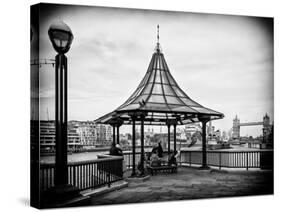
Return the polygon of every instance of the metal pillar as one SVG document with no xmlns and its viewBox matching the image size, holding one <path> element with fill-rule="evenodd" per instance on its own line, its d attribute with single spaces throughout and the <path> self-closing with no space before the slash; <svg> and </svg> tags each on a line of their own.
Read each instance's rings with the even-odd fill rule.
<svg viewBox="0 0 281 212">
<path fill-rule="evenodd" d="M 132 156 L 133 154 L 132 163 L 132 172 L 131 176 L 135 176 L 136 175 L 135 162 L 135 142 L 136 144 L 135 137 L 135 119 L 136 118 L 132 117 Z"/>
<path fill-rule="evenodd" d="M 55 116 L 56 138 L 56 155 L 55 162 L 56 160 L 55 169 L 55 185 L 67 185 L 68 181 L 67 155 L 67 60 L 66 56 L 62 54 L 58 54 L 55 59 L 56 59 L 55 74 Z"/>
<path fill-rule="evenodd" d="M 115 125 L 112 125 L 113 129 L 113 144 L 116 144 L 115 139 L 116 135 L 115 134 Z"/>
<path fill-rule="evenodd" d="M 145 117 L 141 116 L 141 175 L 144 175 L 144 118 Z"/>
<path fill-rule="evenodd" d="M 207 158 L 206 143 L 206 125 L 209 120 L 210 119 L 204 118 L 206 119 L 199 119 L 202 123 L 202 166 L 199 168 L 204 169 L 209 169 L 209 167 L 207 165 Z"/>
<path fill-rule="evenodd" d="M 176 124 L 174 124 L 174 153 L 176 150 Z"/>
<path fill-rule="evenodd" d="M 120 125 L 119 125 L 115 128 L 117 128 L 117 143 L 118 145 L 120 140 L 119 135 L 119 129 Z"/>
<path fill-rule="evenodd" d="M 170 153 L 170 124 L 167 125 L 168 131 L 168 156 Z"/>
</svg>

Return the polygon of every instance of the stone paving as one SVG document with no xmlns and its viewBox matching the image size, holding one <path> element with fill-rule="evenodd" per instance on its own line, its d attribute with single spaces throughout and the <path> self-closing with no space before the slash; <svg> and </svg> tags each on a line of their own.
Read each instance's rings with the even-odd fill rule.
<svg viewBox="0 0 281 212">
<path fill-rule="evenodd" d="M 200 170 L 193 168 L 179 168 L 177 173 L 173 174 L 169 173 L 160 173 L 151 177 L 148 181 L 142 182 L 130 182 L 128 187 L 99 196 L 92 197 L 81 205 L 92 205 L 115 204 L 150 202 L 174 200 L 180 200 L 204 198 L 224 197 L 235 196 L 256 195 L 273 194 L 273 175 L 272 171 L 236 171 Z"/>
</svg>

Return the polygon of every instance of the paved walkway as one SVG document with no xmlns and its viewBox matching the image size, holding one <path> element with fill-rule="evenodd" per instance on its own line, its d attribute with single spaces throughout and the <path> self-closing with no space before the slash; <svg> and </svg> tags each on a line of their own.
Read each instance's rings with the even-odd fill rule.
<svg viewBox="0 0 281 212">
<path fill-rule="evenodd" d="M 128 187 L 110 193 L 95 197 L 93 197 L 82 205 L 91 205 L 112 204 L 129 203 L 152 202 L 158 201 L 179 200 L 203 198 L 254 195 L 269 194 L 273 194 L 273 176 L 271 171 L 213 171 L 215 170 L 204 171 L 193 168 L 179 168 L 178 173 L 172 174 L 161 173 L 155 176 L 151 176 L 149 180 L 145 182 L 130 182 Z"/>
</svg>

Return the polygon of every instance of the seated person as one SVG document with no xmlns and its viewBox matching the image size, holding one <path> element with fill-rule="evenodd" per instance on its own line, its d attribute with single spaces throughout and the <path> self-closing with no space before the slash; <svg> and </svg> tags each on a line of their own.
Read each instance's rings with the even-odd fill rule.
<svg viewBox="0 0 281 212">
<path fill-rule="evenodd" d="M 118 151 L 116 147 L 116 144 L 113 142 L 111 146 L 109 154 L 112 155 L 118 155 Z"/>
<path fill-rule="evenodd" d="M 158 148 L 157 146 L 154 146 L 151 151 L 152 154 L 157 152 Z"/>
<path fill-rule="evenodd" d="M 150 166 L 153 167 L 161 166 L 161 161 L 158 156 L 156 151 L 155 153 L 154 151 L 154 154 L 153 152 L 150 158 Z"/>
<path fill-rule="evenodd" d="M 123 156 L 123 152 L 120 145 L 118 144 L 116 144 L 116 155 L 119 156 Z"/>
<path fill-rule="evenodd" d="M 157 149 L 158 153 L 158 157 L 161 158 L 163 157 L 163 149 L 161 145 L 161 141 L 160 143 L 159 141 Z"/>
<path fill-rule="evenodd" d="M 170 166 L 177 166 L 177 158 L 179 157 L 180 153 L 180 151 L 179 153 L 176 149 L 176 151 L 174 151 L 169 159 L 168 164 Z"/>
<path fill-rule="evenodd" d="M 149 161 L 150 161 L 150 160 L 152 153 L 151 152 L 147 152 L 146 155 L 146 160 Z"/>
</svg>

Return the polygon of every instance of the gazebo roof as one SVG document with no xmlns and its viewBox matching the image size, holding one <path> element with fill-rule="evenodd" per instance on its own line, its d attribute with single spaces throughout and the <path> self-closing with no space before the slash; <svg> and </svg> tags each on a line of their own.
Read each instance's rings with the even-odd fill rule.
<svg viewBox="0 0 281 212">
<path fill-rule="evenodd" d="M 204 107 L 190 98 L 179 86 L 171 74 L 163 54 L 161 50 L 159 42 L 158 42 L 145 75 L 135 91 L 133 93 L 122 105 L 112 112 L 107 114 L 96 120 L 97 123 L 102 123 L 106 124 L 117 118 L 123 120 L 124 124 L 131 124 L 131 120 L 130 116 L 135 113 L 140 113 L 142 112 L 146 114 L 144 122 L 145 124 L 158 125 L 163 125 L 172 120 L 176 120 L 177 124 L 186 124 L 196 122 L 198 122 L 200 117 L 208 117 L 210 120 L 223 118 L 223 114 L 205 107 Z"/>
</svg>

